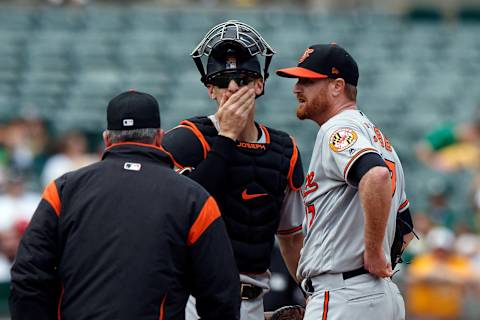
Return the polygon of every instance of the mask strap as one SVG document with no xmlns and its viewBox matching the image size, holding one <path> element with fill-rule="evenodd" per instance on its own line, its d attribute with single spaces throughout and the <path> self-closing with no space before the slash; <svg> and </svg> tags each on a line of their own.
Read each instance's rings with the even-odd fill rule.
<svg viewBox="0 0 480 320">
<path fill-rule="evenodd" d="M 199 71 L 201 75 L 201 79 L 200 79 L 202 83 L 206 86 L 207 86 L 206 81 L 206 76 L 204 68 L 200 57 L 197 57 L 193 58 L 194 62 L 195 62 L 196 66 Z"/>
</svg>

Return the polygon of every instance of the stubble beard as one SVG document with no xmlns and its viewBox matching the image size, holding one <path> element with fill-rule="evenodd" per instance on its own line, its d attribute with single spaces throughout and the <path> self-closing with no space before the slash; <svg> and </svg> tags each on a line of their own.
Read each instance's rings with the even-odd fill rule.
<svg viewBox="0 0 480 320">
<path fill-rule="evenodd" d="M 297 118 L 301 120 L 309 119 L 314 120 L 312 118 L 320 115 L 328 109 L 328 103 L 325 98 L 325 93 L 321 92 L 311 101 L 305 101 L 301 103 L 297 106 L 296 113 Z"/>
</svg>

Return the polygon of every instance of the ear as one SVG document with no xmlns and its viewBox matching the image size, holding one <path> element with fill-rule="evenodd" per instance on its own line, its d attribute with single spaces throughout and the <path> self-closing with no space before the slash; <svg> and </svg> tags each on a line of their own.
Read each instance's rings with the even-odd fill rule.
<svg viewBox="0 0 480 320">
<path fill-rule="evenodd" d="M 162 129 L 158 129 L 155 135 L 154 141 L 154 145 L 160 147 L 162 143 L 164 135 L 164 130 Z"/>
<path fill-rule="evenodd" d="M 213 85 L 209 84 L 207 84 L 208 94 L 211 99 L 214 100 L 216 99 L 216 93 L 214 89 L 215 89 Z"/>
<path fill-rule="evenodd" d="M 255 79 L 254 83 L 254 87 L 256 96 L 258 96 L 262 94 L 264 87 L 264 79 L 262 78 L 257 78 L 259 79 Z"/>
<path fill-rule="evenodd" d="M 103 130 L 102 136 L 104 143 L 107 148 L 111 146 L 112 144 L 108 135 L 107 130 L 106 129 L 104 132 Z"/>
<path fill-rule="evenodd" d="M 341 78 L 338 78 L 331 82 L 330 84 L 332 87 L 332 95 L 335 97 L 337 97 L 345 91 L 345 80 Z"/>
</svg>

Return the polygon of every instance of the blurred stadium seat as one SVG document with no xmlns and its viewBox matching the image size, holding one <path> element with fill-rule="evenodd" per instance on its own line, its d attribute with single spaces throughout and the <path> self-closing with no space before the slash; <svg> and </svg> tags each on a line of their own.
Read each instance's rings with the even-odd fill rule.
<svg viewBox="0 0 480 320">
<path fill-rule="evenodd" d="M 255 26 L 278 53 L 272 63 L 271 76 L 267 83 L 267 94 L 260 98 L 258 108 L 259 119 L 267 125 L 286 130 L 296 136 L 306 165 L 309 159 L 317 128 L 311 123 L 301 123 L 295 119 L 295 100 L 291 93 L 294 81 L 280 80 L 274 74 L 274 69 L 295 64 L 299 56 L 309 44 L 334 41 L 347 48 L 360 64 L 359 105 L 389 136 L 403 159 L 407 172 L 421 172 L 414 158 L 413 145 L 426 131 L 442 122 L 467 120 L 480 101 L 480 94 L 471 87 L 480 81 L 480 24 L 474 14 L 459 10 L 460 19 L 455 25 L 442 22 L 440 13 L 431 9 L 411 11 L 406 18 L 397 15 L 362 12 L 355 14 L 329 14 L 313 11 L 270 9 L 244 9 L 233 11 L 227 8 L 209 9 L 130 6 L 90 6 L 83 7 L 35 7 L 1 6 L 0 17 L 0 116 L 2 120 L 11 118 L 33 108 L 59 132 L 71 127 L 96 133 L 104 127 L 103 108 L 109 98 L 120 91 L 132 88 L 150 92 L 161 101 L 165 128 L 174 126 L 181 118 L 214 110 L 189 54 L 205 32 L 216 23 L 228 19 L 237 18 Z M 409 174 L 406 179 L 411 188 L 421 191 L 423 175 Z M 422 196 L 422 192 L 410 195 L 413 203 Z M 457 206 L 464 205 L 457 199 Z"/>
</svg>

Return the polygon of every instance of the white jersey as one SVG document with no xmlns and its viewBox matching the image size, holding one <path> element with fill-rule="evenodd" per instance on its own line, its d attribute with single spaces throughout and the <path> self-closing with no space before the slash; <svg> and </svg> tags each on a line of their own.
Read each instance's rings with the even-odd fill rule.
<svg viewBox="0 0 480 320">
<path fill-rule="evenodd" d="M 356 160 L 362 155 L 370 152 L 379 154 L 385 161 L 391 173 L 392 181 L 392 202 L 383 247 L 386 256 L 390 259 L 390 250 L 393 240 L 395 229 L 395 223 L 397 212 L 405 210 L 409 205 L 404 190 L 405 186 L 403 170 L 398 157 L 389 141 L 381 132 L 361 111 L 355 109 L 344 111 L 334 116 L 321 126 L 317 136 L 303 191 L 303 195 L 306 208 L 306 218 L 304 222 L 304 228 L 306 235 L 302 251 L 297 275 L 301 278 L 311 277 L 324 273 L 339 273 L 353 270 L 363 266 L 364 239 L 364 216 L 357 189 L 348 183 L 347 178 L 350 169 Z"/>
</svg>

